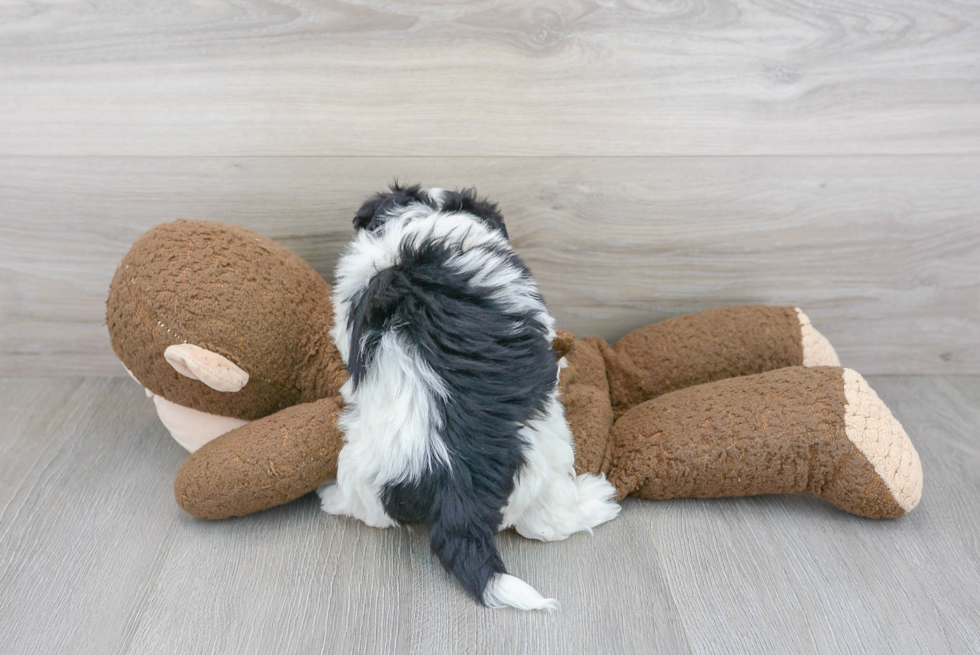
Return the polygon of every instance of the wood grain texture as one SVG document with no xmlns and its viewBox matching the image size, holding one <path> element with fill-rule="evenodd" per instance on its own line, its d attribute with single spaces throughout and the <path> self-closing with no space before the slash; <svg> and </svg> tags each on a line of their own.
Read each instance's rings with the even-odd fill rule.
<svg viewBox="0 0 980 655">
<path fill-rule="evenodd" d="M 967 588 L 980 589 L 980 550 L 978 544 L 980 446 L 976 426 L 980 418 L 980 379 L 973 377 L 878 377 L 869 381 L 907 430 L 921 455 L 925 480 L 923 501 L 904 519 L 869 523 L 803 497 L 763 497 L 715 502 L 682 500 L 662 509 L 657 521 L 649 524 L 656 543 L 672 542 L 671 549 L 661 548 L 664 569 L 685 624 L 711 626 L 700 634 L 699 652 L 964 653 L 980 649 L 980 604 L 972 591 L 965 597 L 958 593 Z"/>
<path fill-rule="evenodd" d="M 199 522 L 180 512 L 172 499 L 171 478 L 186 454 L 169 438 L 136 384 L 124 379 L 0 379 L 0 640 L 6 652 L 211 653 L 379 652 L 425 654 L 473 652 L 773 653 L 959 653 L 980 651 L 980 440 L 980 377 L 875 377 L 870 382 L 909 431 L 921 454 L 926 481 L 922 504 L 904 519 L 876 522 L 847 515 L 813 498 L 780 496 L 724 500 L 626 501 L 622 517 L 587 535 L 552 544 L 532 542 L 506 532 L 499 544 L 508 569 L 563 603 L 556 615 L 483 610 L 470 601 L 428 552 L 424 531 L 378 530 L 319 512 L 313 496 L 257 515 L 220 522 Z"/>
<path fill-rule="evenodd" d="M 120 380 L 98 379 L 4 380 L 0 385 L 0 397 L 6 413 L 18 404 L 31 419 L 23 430 L 8 431 L 6 423 L 0 429 L 0 446 L 3 450 L 0 493 L 0 620 L 4 649 L 13 653 L 108 652 L 131 630 L 132 609 L 144 602 L 177 535 L 173 499 L 166 494 L 181 456 L 159 436 L 160 426 L 151 409 L 133 393 L 118 393 Z"/>
<path fill-rule="evenodd" d="M 529 264 L 562 328 L 615 340 L 632 329 L 673 315 L 733 304 L 763 303 L 801 306 L 838 349 L 845 365 L 867 373 L 980 372 L 980 187 L 976 182 L 980 156 L 923 156 L 897 159 L 881 157 L 613 158 L 0 158 L 0 373 L 7 375 L 58 374 L 122 374 L 104 327 L 104 301 L 115 266 L 138 236 L 157 223 L 182 217 L 220 220 L 243 225 L 271 236 L 301 255 L 329 280 L 340 249 L 352 235 L 351 218 L 360 201 L 393 177 L 447 187 L 472 185 L 500 201 L 516 248 Z"/>
<path fill-rule="evenodd" d="M 581 0 L 446 2 L 235 1 L 127 3 L 54 1 L 45 3 L 7 2 L 0 9 L 0 155 L 343 155 L 394 156 L 864 154 L 976 154 L 980 149 L 980 8 L 974 2 L 898 0 L 889 3 L 761 0 L 698 0 L 591 2 Z"/>
</svg>

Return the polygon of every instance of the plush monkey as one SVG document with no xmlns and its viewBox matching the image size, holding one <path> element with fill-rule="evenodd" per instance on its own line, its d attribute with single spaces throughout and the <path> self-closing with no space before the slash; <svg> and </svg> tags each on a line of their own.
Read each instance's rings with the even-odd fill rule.
<svg viewBox="0 0 980 655">
<path fill-rule="evenodd" d="M 738 496 L 771 493 L 810 493 L 854 514 L 875 518 L 898 517 L 915 507 L 921 495 L 922 473 L 917 453 L 900 424 L 858 373 L 840 367 L 834 350 L 798 308 L 755 306 L 723 308 L 682 316 L 640 328 L 611 345 L 598 338 L 577 339 L 565 331 L 555 341 L 556 357 L 566 358 L 559 386 L 575 441 L 577 470 L 608 475 L 621 497 L 661 498 Z M 178 504 L 195 517 L 213 519 L 244 515 L 291 501 L 333 477 L 343 437 L 336 424 L 346 370 L 329 336 L 333 318 L 329 286 L 307 263 L 279 244 L 244 228 L 214 222 L 181 220 L 155 227 L 140 238 L 121 262 L 111 283 L 107 306 L 107 323 L 113 348 L 125 367 L 153 399 L 160 417 L 177 441 L 192 453 L 177 473 L 174 488 Z"/>
</svg>

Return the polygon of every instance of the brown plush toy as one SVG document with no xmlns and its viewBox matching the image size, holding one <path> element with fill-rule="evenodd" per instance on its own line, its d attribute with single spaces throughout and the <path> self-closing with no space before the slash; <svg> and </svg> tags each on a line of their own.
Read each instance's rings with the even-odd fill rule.
<svg viewBox="0 0 980 655">
<path fill-rule="evenodd" d="M 859 373 L 840 367 L 835 352 L 796 308 L 751 306 L 723 308 L 679 317 L 637 329 L 612 346 L 597 338 L 577 339 L 565 331 L 555 340 L 556 355 L 567 360 L 560 382 L 565 411 L 575 437 L 577 471 L 606 474 L 622 497 L 661 498 L 738 496 L 771 493 L 811 493 L 851 513 L 874 518 L 899 517 L 918 503 L 923 478 L 918 456 L 903 429 Z M 178 504 L 195 517 L 213 519 L 244 515 L 297 499 L 335 475 L 342 436 L 336 424 L 346 372 L 329 336 L 333 318 L 329 286 L 303 260 L 271 240 L 246 229 L 213 222 L 179 221 L 158 226 L 140 238 L 122 261 L 111 284 L 107 307 L 109 332 L 115 352 L 155 402 L 160 418 L 179 442 L 193 453 L 177 473 L 174 490 Z"/>
</svg>

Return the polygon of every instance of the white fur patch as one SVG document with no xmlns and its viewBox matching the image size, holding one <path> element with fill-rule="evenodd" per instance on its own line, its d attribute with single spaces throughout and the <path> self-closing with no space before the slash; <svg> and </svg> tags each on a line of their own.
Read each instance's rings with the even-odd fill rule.
<svg viewBox="0 0 980 655">
<path fill-rule="evenodd" d="M 322 487 L 319 491 L 324 512 L 353 516 L 374 527 L 388 527 L 396 524 L 384 511 L 380 498 L 384 487 L 389 483 L 417 479 L 437 460 L 449 467 L 449 454 L 438 433 L 441 426 L 435 405 L 435 398 L 446 393 L 439 379 L 423 360 L 394 333 L 387 333 L 382 338 L 371 366 L 356 388 L 348 381 L 341 390 L 346 404 L 338 423 L 345 435 L 345 444 L 339 453 L 336 485 Z"/>
<path fill-rule="evenodd" d="M 434 187 L 426 190 L 425 193 L 440 208 L 444 207 L 446 192 L 443 188 Z"/>
<path fill-rule="evenodd" d="M 578 531 L 590 531 L 593 527 L 617 517 L 621 508 L 615 501 L 615 488 L 604 478 L 587 474 L 575 476 L 572 435 L 564 416 L 563 408 L 555 392 L 549 401 L 546 416 L 532 421 L 520 432 L 530 446 L 525 450 L 526 463 L 518 475 L 515 487 L 503 512 L 504 519 L 501 530 L 513 526 L 521 536 L 545 541 L 563 540 Z"/>
</svg>

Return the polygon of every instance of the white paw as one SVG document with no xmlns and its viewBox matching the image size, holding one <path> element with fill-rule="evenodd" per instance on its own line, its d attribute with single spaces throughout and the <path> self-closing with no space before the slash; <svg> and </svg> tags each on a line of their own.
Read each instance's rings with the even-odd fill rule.
<svg viewBox="0 0 980 655">
<path fill-rule="evenodd" d="M 621 506 L 614 501 L 616 490 L 603 475 L 598 477 L 590 474 L 583 474 L 576 477 L 575 481 L 579 491 L 579 519 L 584 526 L 589 529 L 616 518 L 621 510 Z"/>
<path fill-rule="evenodd" d="M 335 515 L 347 515 L 344 499 L 339 485 L 334 482 L 328 482 L 317 487 L 316 492 L 321 500 L 321 508 L 324 512 Z"/>
<path fill-rule="evenodd" d="M 321 509 L 328 514 L 353 517 L 372 527 L 379 528 L 386 528 L 397 527 L 398 523 L 386 514 L 380 502 L 373 499 L 367 503 L 362 502 L 359 498 L 350 498 L 344 494 L 340 484 L 329 483 L 319 486 L 316 491 L 321 500 Z"/>
<path fill-rule="evenodd" d="M 372 527 L 382 529 L 399 527 L 399 524 L 393 519 L 386 514 L 382 512 L 359 517 L 365 524 Z"/>
<path fill-rule="evenodd" d="M 536 523 L 521 519 L 514 526 L 515 531 L 522 536 L 528 539 L 533 539 L 546 542 L 551 541 L 560 541 L 565 539 L 572 533 L 561 530 L 555 526 L 546 524 Z"/>
<path fill-rule="evenodd" d="M 591 532 L 593 527 L 613 519 L 620 513 L 621 508 L 615 501 L 615 489 L 605 478 L 584 474 L 573 479 L 568 479 L 562 489 L 552 489 L 521 516 L 514 526 L 517 532 L 524 537 L 544 541 L 564 540 L 573 533 L 584 531 Z"/>
</svg>

